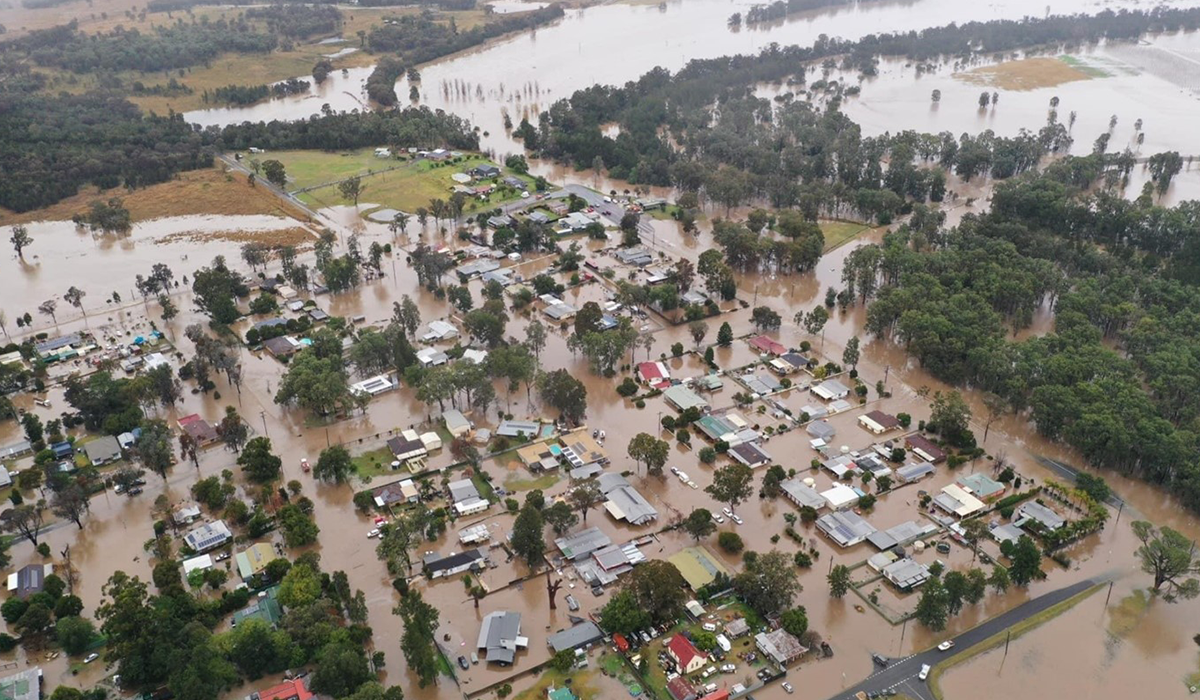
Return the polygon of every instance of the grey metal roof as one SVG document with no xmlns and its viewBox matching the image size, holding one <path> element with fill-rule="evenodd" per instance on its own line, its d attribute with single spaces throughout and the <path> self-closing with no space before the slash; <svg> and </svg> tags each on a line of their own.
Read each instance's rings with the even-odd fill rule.
<svg viewBox="0 0 1200 700">
<path fill-rule="evenodd" d="M 821 509 L 827 505 L 825 499 L 814 489 L 804 484 L 798 479 L 790 479 L 780 482 L 780 487 L 791 500 L 801 506 L 807 506 L 817 509 Z"/>
<path fill-rule="evenodd" d="M 836 436 L 837 432 L 835 428 L 827 421 L 823 420 L 816 420 L 809 423 L 806 427 L 806 432 L 812 437 L 826 440 Z"/>
<path fill-rule="evenodd" d="M 504 420 L 498 427 L 496 431 L 497 435 L 508 437 L 516 437 L 521 434 L 532 437 L 536 435 L 540 427 L 539 423 L 530 421 L 524 421 Z"/>
<path fill-rule="evenodd" d="M 35 348 L 38 353 L 44 353 L 60 349 L 64 347 L 75 345 L 81 341 L 80 335 L 76 333 L 71 334 L 43 341 L 36 344 Z"/>
<path fill-rule="evenodd" d="M 571 469 L 568 473 L 569 478 L 576 480 L 582 480 L 591 478 L 603 472 L 603 466 L 597 462 L 592 462 L 582 466 Z"/>
<path fill-rule="evenodd" d="M 520 639 L 520 629 L 521 617 L 520 613 L 511 611 L 495 611 L 485 616 L 483 620 L 477 644 L 477 649 L 486 651 L 486 661 L 509 665 L 513 662 Z"/>
<path fill-rule="evenodd" d="M 431 573 L 459 568 L 483 560 L 485 556 L 482 550 L 478 548 L 444 555 L 436 553 L 430 553 L 423 558 L 423 566 Z"/>
<path fill-rule="evenodd" d="M 902 589 L 909 589 L 922 584 L 931 576 L 928 567 L 909 558 L 905 558 L 892 563 L 884 567 L 882 571 L 883 575 L 896 586 Z"/>
<path fill-rule="evenodd" d="M 937 526 L 932 523 L 920 524 L 914 521 L 908 521 L 883 531 L 876 531 L 866 538 L 872 545 L 881 550 L 886 550 L 898 545 L 902 546 L 910 543 L 920 538 L 937 531 Z"/>
<path fill-rule="evenodd" d="M 555 544 L 566 558 L 574 560 L 585 558 L 593 552 L 612 544 L 611 538 L 597 527 L 589 527 L 575 534 L 556 539 Z"/>
<path fill-rule="evenodd" d="M 210 523 L 204 524 L 187 533 L 184 537 L 186 543 L 197 552 L 202 552 L 220 545 L 232 539 L 232 534 L 225 523 L 221 519 Z"/>
<path fill-rule="evenodd" d="M 896 476 L 905 482 L 909 482 L 917 480 L 935 472 L 934 464 L 927 462 L 922 463 L 905 465 L 895 470 Z"/>
<path fill-rule="evenodd" d="M 707 402 L 689 388 L 683 385 L 676 385 L 670 387 L 663 392 L 664 399 L 675 406 L 682 410 L 692 407 L 702 408 L 707 406 Z"/>
<path fill-rule="evenodd" d="M 1062 527 L 1066 522 L 1064 518 L 1051 509 L 1035 501 L 1027 501 L 1019 506 L 1017 510 L 1018 520 L 1018 525 L 1022 525 L 1024 520 L 1033 520 L 1041 524 L 1048 529 L 1055 530 Z"/>
<path fill-rule="evenodd" d="M 461 479 L 463 480 L 451 481 L 448 485 L 453 503 L 457 503 L 464 502 L 473 498 L 481 498 L 479 491 L 470 479 Z"/>
<path fill-rule="evenodd" d="M 861 517 L 851 511 L 837 511 L 821 516 L 817 521 L 817 526 L 840 546 L 845 547 L 858 543 L 876 531 L 876 528 Z"/>
<path fill-rule="evenodd" d="M 105 435 L 84 444 L 83 448 L 89 460 L 94 464 L 103 464 L 120 458 L 122 454 L 119 443 L 116 438 L 110 435 Z"/>
<path fill-rule="evenodd" d="M 614 473 L 604 473 L 598 477 L 597 482 L 601 490 L 612 504 L 616 507 L 631 524 L 641 524 L 657 518 L 657 511 L 622 475 Z"/>
<path fill-rule="evenodd" d="M 549 636 L 547 640 L 548 645 L 553 649 L 555 653 L 565 650 L 572 650 L 592 644 L 603 639 L 604 634 L 594 622 L 586 621 Z"/>
</svg>

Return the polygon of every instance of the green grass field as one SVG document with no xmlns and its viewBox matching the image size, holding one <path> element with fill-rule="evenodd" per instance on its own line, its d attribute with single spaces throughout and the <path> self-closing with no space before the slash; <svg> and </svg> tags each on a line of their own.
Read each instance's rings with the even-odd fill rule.
<svg viewBox="0 0 1200 700">
<path fill-rule="evenodd" d="M 840 246 L 862 233 L 871 230 L 870 226 L 864 224 L 838 221 L 820 221 L 819 225 L 825 238 L 825 245 L 824 250 L 827 252 Z"/>
<path fill-rule="evenodd" d="M 552 486 L 560 480 L 560 475 L 556 473 L 549 473 L 540 477 L 534 478 L 521 478 L 514 476 L 508 477 L 504 482 L 504 487 L 510 491 L 526 491 L 536 489 L 545 490 Z"/>
<path fill-rule="evenodd" d="M 360 454 L 352 458 L 352 463 L 357 474 L 363 479 L 367 479 L 392 472 L 390 464 L 394 457 L 390 450 L 386 446 Z"/>
</svg>

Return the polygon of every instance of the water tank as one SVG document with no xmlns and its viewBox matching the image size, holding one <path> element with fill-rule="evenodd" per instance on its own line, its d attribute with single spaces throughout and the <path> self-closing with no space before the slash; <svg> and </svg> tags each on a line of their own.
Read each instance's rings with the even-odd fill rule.
<svg viewBox="0 0 1200 700">
<path fill-rule="evenodd" d="M 815 487 L 815 479 L 810 477 L 803 480 L 803 484 L 811 488 Z"/>
<path fill-rule="evenodd" d="M 917 540 L 912 545 L 913 550 L 918 553 L 923 552 L 926 547 L 925 543 L 923 541 Z"/>
</svg>

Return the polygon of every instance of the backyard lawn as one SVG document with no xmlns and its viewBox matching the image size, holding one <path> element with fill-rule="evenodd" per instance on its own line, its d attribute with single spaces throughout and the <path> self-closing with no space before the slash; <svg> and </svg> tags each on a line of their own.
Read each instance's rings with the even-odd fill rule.
<svg viewBox="0 0 1200 700">
<path fill-rule="evenodd" d="M 838 221 L 820 221 L 819 225 L 825 238 L 825 248 L 826 252 L 838 247 L 862 233 L 873 229 L 869 225 L 857 223 Z"/>
<path fill-rule="evenodd" d="M 389 447 L 384 446 L 356 456 L 352 458 L 352 463 L 356 472 L 360 478 L 367 479 L 392 472 L 390 464 L 395 459 Z"/>
</svg>

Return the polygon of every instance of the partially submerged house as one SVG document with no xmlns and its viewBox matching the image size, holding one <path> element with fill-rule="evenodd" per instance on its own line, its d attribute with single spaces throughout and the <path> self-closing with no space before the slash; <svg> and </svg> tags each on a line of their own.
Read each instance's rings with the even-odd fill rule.
<svg viewBox="0 0 1200 700">
<path fill-rule="evenodd" d="M 190 414 L 177 420 L 179 428 L 189 435 L 198 447 L 204 447 L 213 444 L 219 440 L 219 435 L 214 427 L 197 414 Z"/>
<path fill-rule="evenodd" d="M 946 453 L 931 440 L 922 435 L 914 433 L 905 437 L 905 446 L 922 459 L 933 464 L 938 464 L 946 459 Z"/>
<path fill-rule="evenodd" d="M 607 499 L 604 505 L 608 513 L 616 520 L 624 520 L 633 525 L 644 525 L 658 518 L 658 512 L 622 475 L 613 473 L 603 473 L 597 479 L 598 486 Z"/>
<path fill-rule="evenodd" d="M 279 557 L 270 543 L 258 542 L 251 545 L 235 556 L 235 561 L 239 575 L 244 581 L 265 570 L 268 563 Z"/>
<path fill-rule="evenodd" d="M 474 514 L 487 510 L 490 505 L 489 501 L 483 499 L 474 483 L 468 478 L 455 481 L 451 481 L 447 487 L 450 492 L 450 499 L 455 510 L 460 516 Z"/>
<path fill-rule="evenodd" d="M 780 628 L 769 632 L 760 632 L 755 637 L 755 645 L 758 650 L 779 666 L 786 666 L 797 660 L 808 651 L 795 636 Z"/>
<path fill-rule="evenodd" d="M 7 582 L 8 591 L 18 598 L 25 599 L 37 593 L 41 592 L 44 588 L 45 577 L 51 574 L 53 570 L 53 564 L 33 564 L 27 565 L 8 575 Z"/>
<path fill-rule="evenodd" d="M 810 507 L 817 511 L 826 507 L 827 501 L 813 488 L 799 479 L 794 478 L 779 482 L 780 487 L 784 495 L 798 507 Z"/>
<path fill-rule="evenodd" d="M 757 468 L 768 464 L 771 460 L 770 455 L 763 450 L 756 442 L 748 442 L 735 445 L 729 449 L 728 454 L 737 461 L 751 468 Z"/>
<path fill-rule="evenodd" d="M 83 450 L 93 466 L 100 466 L 122 459 L 122 453 L 120 445 L 116 437 L 109 435 L 104 435 L 84 443 Z"/>
<path fill-rule="evenodd" d="M 481 570 L 487 565 L 486 553 L 481 547 L 460 552 L 455 552 L 445 555 L 430 552 L 424 556 L 422 562 L 425 573 L 431 578 L 451 577 L 467 571 Z"/>
<path fill-rule="evenodd" d="M 836 379 L 828 379 L 815 386 L 809 388 L 811 393 L 821 399 L 828 402 L 844 399 L 850 394 L 850 388 Z"/>
<path fill-rule="evenodd" d="M 895 470 L 896 477 L 904 484 L 913 483 L 925 478 L 931 476 L 935 473 L 936 469 L 932 463 L 927 461 L 916 464 L 907 464 Z"/>
<path fill-rule="evenodd" d="M 900 590 L 910 590 L 919 586 L 926 582 L 931 576 L 929 567 L 910 558 L 902 558 L 882 568 L 882 573 L 885 578 Z"/>
<path fill-rule="evenodd" d="M 184 541 L 192 550 L 198 553 L 203 553 L 228 543 L 232 541 L 232 533 L 222 520 L 216 520 L 193 529 L 184 535 Z"/>
<path fill-rule="evenodd" d="M 429 330 L 420 337 L 421 341 L 431 343 L 448 340 L 455 338 L 459 335 L 459 331 L 453 324 L 440 320 L 435 320 L 429 323 Z"/>
<path fill-rule="evenodd" d="M 496 663 L 506 666 L 513 665 L 517 651 L 527 648 L 529 639 L 521 635 L 521 614 L 513 611 L 494 611 L 484 617 L 476 646 L 478 651 L 483 652 L 488 663 Z"/>
<path fill-rule="evenodd" d="M 957 484 L 951 484 L 944 487 L 939 494 L 934 497 L 932 502 L 934 506 L 947 513 L 961 519 L 977 513 L 985 508 L 985 504 L 977 498 Z"/>
<path fill-rule="evenodd" d="M 574 650 L 588 647 L 603 640 L 604 634 L 594 622 L 585 621 L 547 637 L 547 644 L 554 653 L 566 650 Z"/>
<path fill-rule="evenodd" d="M 901 424 L 899 420 L 894 416 L 878 410 L 874 410 L 858 417 L 858 423 L 863 427 L 872 433 L 878 435 L 899 428 Z"/>
<path fill-rule="evenodd" d="M 853 546 L 865 540 L 870 535 L 877 529 L 853 511 L 838 511 L 822 515 L 816 522 L 818 529 L 825 533 L 833 542 L 844 548 Z"/>
<path fill-rule="evenodd" d="M 685 385 L 680 384 L 669 387 L 663 392 L 663 396 L 666 402 L 678 410 L 682 411 L 692 408 L 696 408 L 702 411 L 708 407 L 707 401 L 702 398 Z"/>
</svg>

